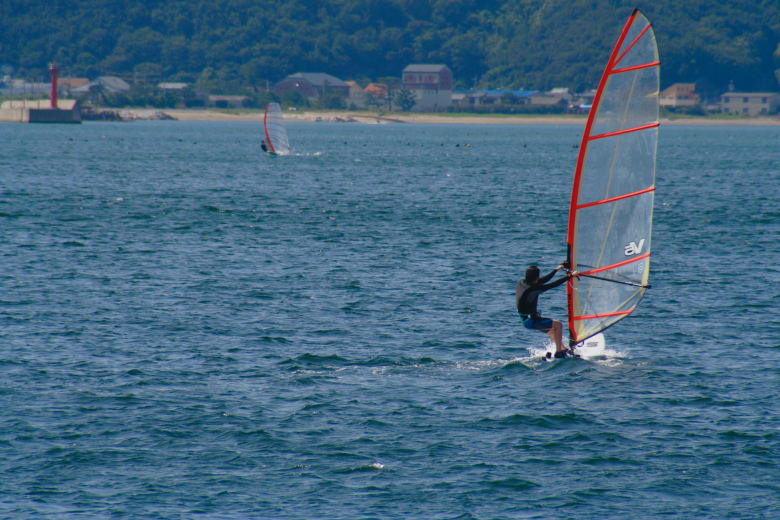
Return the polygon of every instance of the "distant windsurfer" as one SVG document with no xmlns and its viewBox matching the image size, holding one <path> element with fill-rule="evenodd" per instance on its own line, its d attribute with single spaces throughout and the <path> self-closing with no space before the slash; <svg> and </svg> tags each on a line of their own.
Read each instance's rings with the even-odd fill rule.
<svg viewBox="0 0 780 520">
<path fill-rule="evenodd" d="M 516 306 L 525 328 L 545 332 L 554 342 L 556 349 L 554 357 L 563 358 L 572 356 L 573 352 L 565 348 L 562 341 L 562 322 L 542 317 L 538 311 L 537 304 L 539 295 L 548 290 L 563 284 L 577 273 L 570 273 L 554 282 L 548 283 L 558 270 L 567 269 L 569 265 L 565 262 L 541 278 L 540 271 L 536 265 L 532 265 L 527 268 L 524 279 L 518 282 L 516 288 Z"/>
<path fill-rule="evenodd" d="M 269 152 L 269 148 L 264 138 L 261 141 L 261 149 L 265 152 Z"/>
</svg>

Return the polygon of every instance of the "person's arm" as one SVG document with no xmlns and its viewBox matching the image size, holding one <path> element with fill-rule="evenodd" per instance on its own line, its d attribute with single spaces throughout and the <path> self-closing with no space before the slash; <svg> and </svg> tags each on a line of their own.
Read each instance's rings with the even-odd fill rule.
<svg viewBox="0 0 780 520">
<path fill-rule="evenodd" d="M 525 288 L 520 284 L 523 282 L 518 282 L 517 286 L 516 284 L 515 295 L 516 307 L 518 311 L 519 314 L 520 312 L 520 307 L 522 292 L 523 292 Z"/>
<path fill-rule="evenodd" d="M 545 284 L 551 280 L 556 273 L 558 269 L 559 268 L 556 268 L 544 276 L 539 279 L 539 283 L 544 284 Z"/>
<path fill-rule="evenodd" d="M 552 288 L 556 287 L 562 284 L 572 277 L 572 275 L 567 275 L 551 283 L 545 284 L 537 288 L 541 291 L 545 291 Z M 555 270 L 553 273 L 550 274 L 554 274 Z"/>
<path fill-rule="evenodd" d="M 558 271 L 565 268 L 568 263 L 569 262 L 565 262 L 555 268 L 550 272 L 543 277 L 540 278 L 540 283 L 542 284 L 546 284 L 555 274 Z"/>
</svg>

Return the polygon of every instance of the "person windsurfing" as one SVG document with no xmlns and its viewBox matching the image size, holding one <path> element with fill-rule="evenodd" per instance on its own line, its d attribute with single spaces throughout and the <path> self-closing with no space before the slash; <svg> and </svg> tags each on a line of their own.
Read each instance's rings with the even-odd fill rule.
<svg viewBox="0 0 780 520">
<path fill-rule="evenodd" d="M 264 152 L 269 152 L 269 148 L 265 140 L 266 139 L 262 139 L 260 144 L 261 148 Z"/>
<path fill-rule="evenodd" d="M 518 282 L 516 288 L 516 306 L 524 327 L 533 330 L 538 330 L 547 334 L 553 341 L 556 349 L 554 358 L 574 357 L 573 351 L 565 348 L 562 341 L 562 322 L 542 317 L 537 308 L 537 303 L 539 295 L 548 290 L 563 284 L 577 273 L 568 272 L 567 275 L 553 282 L 549 283 L 557 271 L 568 268 L 568 262 L 565 262 L 541 278 L 540 271 L 536 265 L 532 265 L 527 268 L 524 279 Z"/>
</svg>

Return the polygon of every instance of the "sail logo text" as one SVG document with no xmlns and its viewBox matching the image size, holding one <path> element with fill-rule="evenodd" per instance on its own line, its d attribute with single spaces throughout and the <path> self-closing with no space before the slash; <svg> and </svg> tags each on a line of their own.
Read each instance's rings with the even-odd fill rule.
<svg viewBox="0 0 780 520">
<path fill-rule="evenodd" d="M 625 256 L 632 256 L 641 253 L 645 240 L 646 239 L 641 239 L 637 245 L 634 241 L 625 246 L 624 251 Z"/>
</svg>

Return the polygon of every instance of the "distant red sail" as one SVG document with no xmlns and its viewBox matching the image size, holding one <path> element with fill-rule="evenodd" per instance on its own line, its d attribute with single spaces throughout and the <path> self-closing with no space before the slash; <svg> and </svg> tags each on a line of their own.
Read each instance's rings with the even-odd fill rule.
<svg viewBox="0 0 780 520">
<path fill-rule="evenodd" d="M 280 105 L 277 103 L 269 103 L 266 107 L 264 117 L 264 133 L 269 153 L 280 155 L 286 155 L 290 153 L 290 148 L 286 129 L 284 125 L 283 117 Z"/>
</svg>

